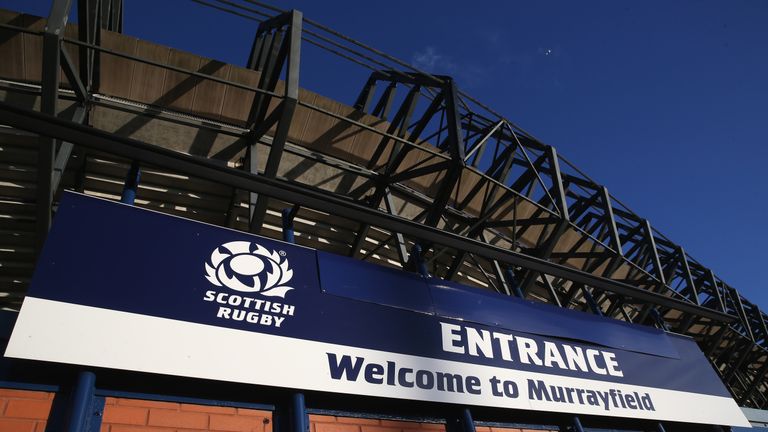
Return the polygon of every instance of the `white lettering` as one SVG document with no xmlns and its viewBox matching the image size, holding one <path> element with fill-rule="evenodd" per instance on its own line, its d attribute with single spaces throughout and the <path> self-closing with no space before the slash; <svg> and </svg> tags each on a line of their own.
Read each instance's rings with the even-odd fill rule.
<svg viewBox="0 0 768 432">
<path fill-rule="evenodd" d="M 500 333 L 493 332 L 493 337 L 499 341 L 499 345 L 501 352 L 502 359 L 509 361 L 513 361 L 511 355 L 510 344 L 513 339 L 512 335 Z"/>
<path fill-rule="evenodd" d="M 609 374 L 613 376 L 623 377 L 623 371 L 618 369 L 618 363 L 615 358 L 615 354 L 610 352 L 603 352 L 603 356 L 606 364 L 607 369 Z"/>
<path fill-rule="evenodd" d="M 576 368 L 584 372 L 588 372 L 589 370 L 582 348 L 578 347 L 574 347 L 569 345 L 563 345 L 565 353 L 566 360 L 568 365 L 568 369 L 573 370 L 577 370 Z"/>
<path fill-rule="evenodd" d="M 461 327 L 457 325 L 445 323 L 441 322 L 442 338 L 442 347 L 444 351 L 449 352 L 462 354 L 466 353 L 464 347 L 455 345 L 454 342 L 460 342 L 462 337 L 458 333 L 461 329 Z"/>
<path fill-rule="evenodd" d="M 479 356 L 478 349 L 482 352 L 483 356 L 487 358 L 493 358 L 493 350 L 492 339 L 489 331 L 485 330 L 481 330 L 479 331 L 471 327 L 467 327 L 466 330 L 469 354 L 475 356 Z"/>
<path fill-rule="evenodd" d="M 532 359 L 534 364 L 540 366 L 543 364 L 541 359 L 537 355 L 538 348 L 536 342 L 532 339 L 517 336 L 516 338 L 519 357 L 521 362 L 526 364 L 530 364 Z"/>
<path fill-rule="evenodd" d="M 547 367 L 553 367 L 553 363 L 556 363 L 559 368 L 563 369 L 567 368 L 564 361 L 555 344 L 548 341 L 544 341 L 544 365 Z"/>
<path fill-rule="evenodd" d="M 593 349 L 587 349 L 586 352 L 587 359 L 591 369 L 596 373 L 602 375 L 607 375 L 607 370 L 599 366 L 596 361 L 596 358 L 601 354 L 600 351 Z"/>
</svg>

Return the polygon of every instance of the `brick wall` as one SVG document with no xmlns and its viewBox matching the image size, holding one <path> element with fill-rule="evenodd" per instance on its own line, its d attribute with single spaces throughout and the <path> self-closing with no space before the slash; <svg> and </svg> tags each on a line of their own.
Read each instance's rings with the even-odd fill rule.
<svg viewBox="0 0 768 432">
<path fill-rule="evenodd" d="M 310 415 L 310 432 L 438 432 L 445 431 L 444 425 L 440 424 L 420 423 L 412 422 L 354 418 L 314 415 Z"/>
<path fill-rule="evenodd" d="M 445 426 L 441 424 L 424 423 L 371 419 L 310 415 L 311 432 L 441 432 L 445 431 Z M 544 432 L 539 430 L 509 428 L 483 427 L 479 426 L 475 428 L 477 432 Z"/>
<path fill-rule="evenodd" d="M 212 406 L 108 397 L 105 402 L 101 432 L 186 432 L 201 431 L 224 432 L 272 432 L 272 412 L 241 408 Z M 5 389 L 0 389 L 0 432 L 45 432 L 46 422 L 50 414 L 54 393 Z M 310 415 L 310 432 L 445 432 L 444 425 L 438 424 L 314 415 Z M 477 427 L 477 432 L 541 432 L 524 429 Z"/>
<path fill-rule="evenodd" d="M 51 409 L 54 393 L 5 389 L 0 389 L 0 427 L 0 431 L 5 432 L 44 432 Z"/>
<path fill-rule="evenodd" d="M 170 432 L 205 431 L 228 432 L 272 432 L 271 412 L 240 408 L 211 406 L 117 398 L 106 398 L 104 414 L 101 432 Z"/>
</svg>

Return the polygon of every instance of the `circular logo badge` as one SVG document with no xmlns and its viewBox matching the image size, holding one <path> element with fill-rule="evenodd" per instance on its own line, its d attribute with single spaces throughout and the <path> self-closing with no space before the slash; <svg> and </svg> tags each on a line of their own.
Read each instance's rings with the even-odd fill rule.
<svg viewBox="0 0 768 432">
<path fill-rule="evenodd" d="M 293 275 L 284 252 L 271 251 L 255 243 L 244 241 L 232 241 L 224 244 L 216 248 L 212 253 L 209 261 L 205 263 L 206 279 L 216 286 L 224 286 L 239 292 L 258 293 L 265 296 L 272 296 L 284 298 L 287 292 L 294 288 L 284 285 L 290 281 Z"/>
</svg>

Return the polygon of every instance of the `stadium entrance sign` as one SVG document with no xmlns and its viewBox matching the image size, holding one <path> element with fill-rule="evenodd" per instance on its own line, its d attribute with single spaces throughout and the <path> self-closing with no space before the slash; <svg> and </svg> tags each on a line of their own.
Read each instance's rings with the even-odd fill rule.
<svg viewBox="0 0 768 432">
<path fill-rule="evenodd" d="M 695 343 L 688 338 L 568 310 L 564 310 L 386 268 L 282 242 L 76 194 L 65 193 L 5 354 L 10 357 L 254 384 L 392 398 L 580 414 L 742 426 L 749 424 Z"/>
</svg>

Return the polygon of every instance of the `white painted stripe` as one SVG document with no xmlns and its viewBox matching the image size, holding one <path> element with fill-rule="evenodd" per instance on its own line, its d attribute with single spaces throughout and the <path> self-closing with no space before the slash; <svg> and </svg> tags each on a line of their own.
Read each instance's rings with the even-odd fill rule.
<svg viewBox="0 0 768 432">
<path fill-rule="evenodd" d="M 5 355 L 12 357 L 235 382 L 351 394 L 533 410 L 739 426 L 750 426 L 742 412 L 731 398 L 535 373 L 502 368 L 420 357 L 263 334 L 28 297 L 26 297 Z M 355 382 L 331 379 L 326 353 L 364 357 L 367 361 L 382 364 L 391 361 L 402 367 L 480 377 L 483 393 L 479 395 L 367 383 L 362 373 Z M 656 411 L 614 408 L 607 411 L 602 407 L 533 400 L 528 399 L 527 379 L 544 380 L 547 384 L 600 391 L 619 390 L 625 394 L 650 393 Z M 493 377 L 517 382 L 520 394 L 516 399 L 491 395 L 489 381 Z"/>
</svg>

